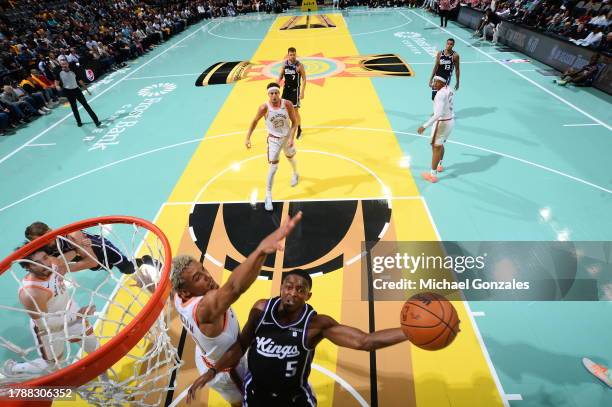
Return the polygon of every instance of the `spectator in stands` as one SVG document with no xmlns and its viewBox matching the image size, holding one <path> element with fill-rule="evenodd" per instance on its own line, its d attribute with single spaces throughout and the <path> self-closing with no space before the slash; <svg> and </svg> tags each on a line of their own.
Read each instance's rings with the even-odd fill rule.
<svg viewBox="0 0 612 407">
<path fill-rule="evenodd" d="M 448 17 L 459 4 L 459 0 L 440 0 L 439 3 L 440 27 L 447 27 Z"/>
<path fill-rule="evenodd" d="M 43 93 L 35 90 L 30 94 L 17 83 L 17 81 L 13 81 L 10 86 L 13 92 L 17 97 L 21 101 L 25 101 L 32 105 L 39 113 L 46 114 L 50 113 L 52 105 L 49 102 L 48 104 L 46 98 Z"/>
<path fill-rule="evenodd" d="M 70 48 L 70 52 L 67 56 L 66 59 L 69 64 L 74 64 L 72 63 L 78 64 L 80 59 L 76 51 L 76 48 L 72 47 Z"/>
<path fill-rule="evenodd" d="M 60 96 L 53 84 L 52 80 L 47 77 L 40 72 L 36 69 L 31 69 L 29 80 L 40 87 L 49 91 L 53 101 L 58 101 L 59 96 Z"/>
<path fill-rule="evenodd" d="M 32 79 L 31 75 L 23 74 L 22 79 L 19 83 L 19 87 L 25 91 L 29 95 L 40 99 L 41 97 L 44 102 L 44 106 L 48 109 L 51 109 L 57 105 L 57 98 L 51 89 L 48 89 L 42 86 L 34 80 Z"/>
<path fill-rule="evenodd" d="M 570 69 L 565 72 L 561 75 L 560 79 L 554 80 L 554 83 L 560 86 L 564 86 L 570 83 L 579 86 L 590 86 L 598 74 L 599 68 L 598 64 L 600 56 L 599 54 L 594 54 L 588 63 L 578 70 Z"/>
<path fill-rule="evenodd" d="M 7 130 L 10 126 L 10 112 L 7 108 L 0 107 L 0 136 L 3 136 L 7 134 Z"/>
<path fill-rule="evenodd" d="M 578 45 L 589 47 L 597 47 L 600 43 L 603 37 L 603 31 L 601 26 L 595 26 L 592 32 L 589 33 L 586 38 L 582 39 L 575 40 L 571 39 L 572 42 Z"/>
<path fill-rule="evenodd" d="M 6 106 L 6 107 L 16 112 L 18 116 L 28 116 L 43 115 L 47 113 L 41 109 L 35 108 L 33 104 L 31 99 L 24 98 L 24 99 L 19 98 L 10 85 L 5 85 L 3 88 L 3 92 L 0 96 L 0 100 L 10 106 Z"/>
<path fill-rule="evenodd" d="M 492 39 L 494 43 L 498 43 L 499 29 L 500 19 L 491 9 L 487 9 L 477 29 L 473 35 L 481 37 L 486 40 L 489 33 L 492 35 Z"/>
</svg>

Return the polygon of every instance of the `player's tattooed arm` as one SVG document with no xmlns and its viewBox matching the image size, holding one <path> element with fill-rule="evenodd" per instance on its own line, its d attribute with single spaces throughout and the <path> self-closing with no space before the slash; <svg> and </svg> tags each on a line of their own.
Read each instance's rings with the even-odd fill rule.
<svg viewBox="0 0 612 407">
<path fill-rule="evenodd" d="M 257 125 L 257 124 L 262 117 L 264 117 L 267 111 L 267 106 L 266 104 L 262 104 L 258 109 L 257 113 L 250 126 L 246 137 L 245 144 L 246 148 L 251 148 L 251 144 L 250 140 L 253 132 Z"/>
<path fill-rule="evenodd" d="M 239 336 L 237 341 L 228 349 L 217 363 L 214 368 L 209 370 L 195 380 L 189 389 L 186 401 L 189 404 L 194 401 L 198 390 L 202 388 L 216 376 L 219 372 L 237 365 L 255 337 L 256 330 L 265 310 L 267 300 L 262 299 L 256 302 L 250 312 L 248 320 Z"/>
<path fill-rule="evenodd" d="M 302 218 L 301 210 L 272 233 L 262 240 L 254 252 L 249 255 L 245 261 L 234 270 L 226 283 L 218 289 L 211 291 L 205 295 L 198 305 L 197 310 L 198 323 L 209 323 L 214 321 L 225 313 L 229 308 L 253 283 L 256 279 L 267 256 L 276 252 L 284 250 L 283 244 L 286 237 L 291 233 Z"/>
<path fill-rule="evenodd" d="M 368 351 L 372 351 L 400 343 L 409 340 L 400 328 L 387 329 L 374 332 L 368 334 L 359 329 L 341 324 L 329 316 L 320 314 L 313 317 L 311 324 L 311 329 L 315 328 L 315 336 L 308 341 L 317 344 L 317 337 L 327 339 L 339 346 L 357 350 Z"/>
</svg>

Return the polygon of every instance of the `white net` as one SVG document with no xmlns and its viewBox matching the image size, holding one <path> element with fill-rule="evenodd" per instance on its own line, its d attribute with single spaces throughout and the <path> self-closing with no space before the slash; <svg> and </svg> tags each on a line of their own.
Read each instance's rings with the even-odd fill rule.
<svg viewBox="0 0 612 407">
<path fill-rule="evenodd" d="M 22 383 L 51 374 L 84 358 L 121 333 L 147 304 L 158 287 L 163 265 L 170 261 L 159 236 L 136 224 L 106 223 L 50 239 L 42 249 L 28 252 L 25 256 L 15 261 L 3 275 L 3 284 L 14 284 L 16 289 L 14 297 L 0 298 L 0 319 L 7 321 L 0 330 L 0 385 Z M 159 316 L 137 344 L 118 362 L 96 378 L 77 389 L 79 396 L 92 404 L 103 406 L 120 405 L 157 406 L 164 403 L 168 391 L 172 390 L 171 376 L 181 363 L 168 331 L 171 307 L 165 305 Z M 168 302 L 167 296 L 162 300 Z"/>
</svg>

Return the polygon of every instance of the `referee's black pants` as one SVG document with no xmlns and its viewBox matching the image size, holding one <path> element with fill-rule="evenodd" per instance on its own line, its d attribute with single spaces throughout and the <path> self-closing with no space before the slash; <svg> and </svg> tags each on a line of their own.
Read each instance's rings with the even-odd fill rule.
<svg viewBox="0 0 612 407">
<path fill-rule="evenodd" d="M 81 103 L 92 119 L 96 125 L 99 124 L 99 120 L 96 114 L 91 108 L 87 102 L 80 88 L 73 89 L 63 89 L 64 94 L 67 98 L 69 102 L 74 116 L 77 122 L 80 126 L 82 124 L 80 116 L 77 105 L 77 101 Z"/>
</svg>

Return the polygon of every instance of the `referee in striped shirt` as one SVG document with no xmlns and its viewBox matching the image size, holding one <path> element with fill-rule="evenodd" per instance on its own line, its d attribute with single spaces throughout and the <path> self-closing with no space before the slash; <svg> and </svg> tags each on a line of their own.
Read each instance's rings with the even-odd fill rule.
<svg viewBox="0 0 612 407">
<path fill-rule="evenodd" d="M 55 83 L 57 90 L 63 90 L 64 97 L 66 96 L 71 106 L 75 118 L 79 127 L 83 126 L 81 120 L 77 105 L 77 101 L 81 103 L 92 119 L 97 127 L 101 126 L 101 123 L 96 115 L 87 102 L 81 90 L 81 86 L 91 95 L 84 81 L 78 77 L 77 73 L 72 70 L 69 64 L 66 60 L 62 59 L 60 62 L 61 70 Z"/>
</svg>

